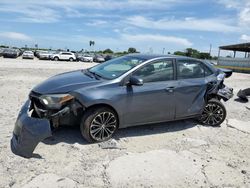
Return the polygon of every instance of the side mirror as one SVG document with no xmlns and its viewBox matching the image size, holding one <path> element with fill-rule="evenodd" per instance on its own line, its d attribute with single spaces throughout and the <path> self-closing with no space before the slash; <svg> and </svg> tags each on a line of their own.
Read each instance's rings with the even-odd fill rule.
<svg viewBox="0 0 250 188">
<path fill-rule="evenodd" d="M 143 80 L 137 77 L 131 76 L 129 80 L 129 85 L 142 86 L 143 84 Z"/>
</svg>

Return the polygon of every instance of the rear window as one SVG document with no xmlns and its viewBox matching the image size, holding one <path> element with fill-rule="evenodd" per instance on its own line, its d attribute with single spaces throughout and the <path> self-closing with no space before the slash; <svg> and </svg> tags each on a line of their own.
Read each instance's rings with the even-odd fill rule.
<svg viewBox="0 0 250 188">
<path fill-rule="evenodd" d="M 207 70 L 205 70 L 205 67 L 201 62 L 192 60 L 178 60 L 177 65 L 177 79 L 186 79 L 197 78 L 201 78 L 205 77 L 206 73 L 207 75 L 211 74 L 211 70 L 209 73 L 209 69 Z"/>
</svg>

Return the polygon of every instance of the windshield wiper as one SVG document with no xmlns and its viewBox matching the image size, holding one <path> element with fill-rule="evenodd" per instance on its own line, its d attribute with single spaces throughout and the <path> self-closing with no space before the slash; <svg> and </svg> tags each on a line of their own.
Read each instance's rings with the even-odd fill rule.
<svg viewBox="0 0 250 188">
<path fill-rule="evenodd" d="M 88 68 L 86 71 L 82 70 L 83 73 L 91 78 L 95 78 L 91 75 L 93 74 L 90 74 L 89 70 L 88 72 Z"/>
<path fill-rule="evenodd" d="M 95 78 L 99 80 L 101 80 L 99 79 L 103 77 L 101 75 L 96 73 L 97 72 L 90 71 L 88 68 L 87 71 L 93 75 L 94 75 Z"/>
</svg>

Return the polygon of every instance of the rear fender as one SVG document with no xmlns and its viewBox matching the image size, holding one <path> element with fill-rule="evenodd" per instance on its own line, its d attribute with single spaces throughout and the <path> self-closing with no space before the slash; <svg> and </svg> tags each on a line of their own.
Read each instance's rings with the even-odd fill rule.
<svg viewBox="0 0 250 188">
<path fill-rule="evenodd" d="M 228 78 L 232 75 L 233 71 L 229 69 L 222 68 L 218 68 L 219 70 L 225 73 L 225 78 Z"/>
<path fill-rule="evenodd" d="M 207 87 L 207 91 L 205 96 L 206 100 L 211 100 L 209 99 L 214 98 L 223 99 L 225 101 L 226 101 L 233 97 L 233 88 L 230 88 L 224 85 L 223 82 L 225 80 L 217 80 L 217 82 L 212 82 L 208 83 Z"/>
<path fill-rule="evenodd" d="M 230 88 L 226 86 L 223 88 L 218 90 L 217 95 L 218 96 L 224 100 L 225 101 L 226 101 L 233 97 L 233 88 Z"/>
</svg>

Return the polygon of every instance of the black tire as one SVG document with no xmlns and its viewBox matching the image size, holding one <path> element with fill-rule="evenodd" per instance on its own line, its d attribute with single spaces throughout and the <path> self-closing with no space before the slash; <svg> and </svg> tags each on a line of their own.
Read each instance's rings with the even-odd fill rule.
<svg viewBox="0 0 250 188">
<path fill-rule="evenodd" d="M 98 142 L 102 142 L 107 140 L 110 139 L 117 129 L 118 125 L 118 118 L 115 112 L 109 108 L 105 107 L 95 107 L 88 109 L 84 114 L 80 124 L 80 130 L 82 135 L 87 141 L 91 143 Z M 99 124 L 97 126 L 97 119 L 101 116 L 104 114 L 103 118 L 104 116 L 105 118 L 105 113 L 108 120 L 108 115 L 112 114 L 112 118 L 108 121 L 112 123 L 112 126 L 111 126 L 107 124 L 107 127 Z M 94 122 L 96 122 L 96 124 L 95 126 Z M 98 140 L 97 137 L 100 137 Z M 103 137 L 101 136 L 103 133 Z M 105 121 L 104 125 L 106 123 Z M 95 130 L 99 129 L 98 130 L 98 131 Z M 107 134 L 110 133 L 110 135 Z"/>
<path fill-rule="evenodd" d="M 60 59 L 58 57 L 54 57 L 54 61 L 58 61 Z"/>
<path fill-rule="evenodd" d="M 204 110 L 202 113 L 201 117 L 199 118 L 199 122 L 204 125 L 209 126 L 219 126 L 225 120 L 227 113 L 225 107 L 219 100 L 215 99 L 210 99 L 212 100 L 209 100 L 204 108 Z"/>
<path fill-rule="evenodd" d="M 73 58 L 69 58 L 69 61 L 72 62 L 75 60 Z"/>
</svg>

